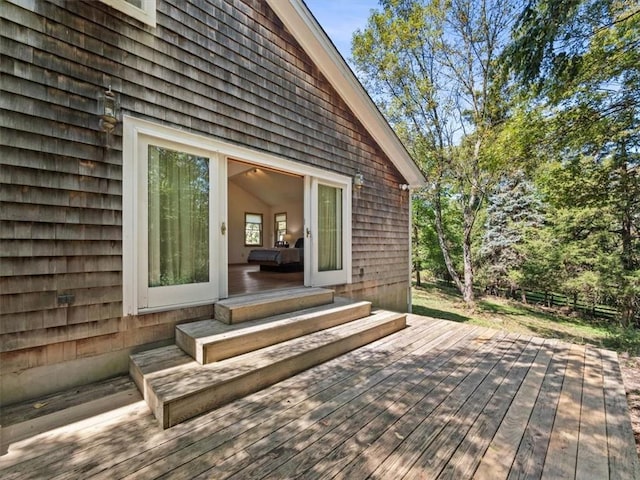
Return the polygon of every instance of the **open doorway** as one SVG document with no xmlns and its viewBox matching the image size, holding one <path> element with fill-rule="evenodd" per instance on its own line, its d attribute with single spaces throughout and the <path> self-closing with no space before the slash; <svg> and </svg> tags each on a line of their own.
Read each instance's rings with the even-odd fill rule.
<svg viewBox="0 0 640 480">
<path fill-rule="evenodd" d="M 227 162 L 228 194 L 228 295 L 244 294 L 304 285 L 304 177 L 229 158 Z"/>
</svg>

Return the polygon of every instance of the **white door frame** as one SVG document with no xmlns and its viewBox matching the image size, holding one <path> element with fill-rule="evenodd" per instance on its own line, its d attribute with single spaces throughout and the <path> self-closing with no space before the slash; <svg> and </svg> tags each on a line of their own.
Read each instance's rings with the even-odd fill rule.
<svg viewBox="0 0 640 480">
<path fill-rule="evenodd" d="M 123 123 L 123 315 L 134 315 L 209 304 L 227 296 L 228 289 L 227 266 L 227 239 L 221 228 L 227 221 L 227 169 L 226 160 L 220 153 L 218 143 L 208 138 L 130 116 L 124 116 Z M 146 195 L 146 174 L 143 170 L 147 164 L 145 146 L 149 143 L 198 154 L 210 158 L 210 245 L 210 281 L 202 289 L 198 287 L 170 288 L 161 287 L 151 296 L 156 299 L 147 304 L 146 271 L 146 222 L 140 210 L 147 204 Z"/>
<path fill-rule="evenodd" d="M 351 226 L 351 205 L 352 191 L 351 178 L 346 181 L 337 181 L 308 175 L 305 179 L 305 286 L 323 286 L 348 284 L 352 282 L 351 269 L 351 249 L 352 245 Z M 321 272 L 318 267 L 318 245 L 315 241 L 315 235 L 318 230 L 318 184 L 337 188 L 342 190 L 342 268 L 338 270 Z"/>
<path fill-rule="evenodd" d="M 228 297 L 228 237 L 220 230 L 228 225 L 227 184 L 227 160 L 231 159 L 279 170 L 304 177 L 305 286 L 327 285 L 312 272 L 317 269 L 311 252 L 313 241 L 312 225 L 314 200 L 311 196 L 312 178 L 344 189 L 343 218 L 346 243 L 344 250 L 344 280 L 339 283 L 351 283 L 351 215 L 352 177 L 284 158 L 171 127 L 125 115 L 123 119 L 123 315 L 132 315 L 160 310 L 166 310 L 210 303 L 210 300 L 155 309 L 140 309 L 138 303 L 139 272 L 137 267 L 139 259 L 139 248 L 136 229 L 139 225 L 137 202 L 138 187 L 140 180 L 136 158 L 139 151 L 139 137 L 143 135 L 163 139 L 168 142 L 217 154 L 219 167 L 217 224 L 211 224 L 212 233 L 218 234 L 218 291 L 215 299 Z M 311 237 L 305 236 L 308 230 Z"/>
<path fill-rule="evenodd" d="M 219 206 L 221 202 L 218 186 L 218 180 L 221 174 L 221 163 L 216 152 L 193 147 L 184 143 L 178 144 L 158 137 L 141 134 L 138 138 L 138 171 L 141 182 L 137 184 L 138 192 L 137 211 L 138 225 L 137 238 L 138 297 L 138 306 L 140 310 L 160 309 L 164 310 L 173 308 L 177 305 L 214 302 L 219 299 L 219 282 L 218 273 L 220 268 L 219 261 L 219 243 L 222 239 L 215 230 L 215 226 L 221 224 Z M 176 150 L 201 157 L 209 158 L 209 212 L 208 219 L 210 248 L 209 249 L 209 281 L 200 283 L 152 287 L 148 285 L 149 252 L 148 245 L 148 212 L 148 183 L 143 178 L 148 170 L 148 149 L 150 145 Z"/>
</svg>

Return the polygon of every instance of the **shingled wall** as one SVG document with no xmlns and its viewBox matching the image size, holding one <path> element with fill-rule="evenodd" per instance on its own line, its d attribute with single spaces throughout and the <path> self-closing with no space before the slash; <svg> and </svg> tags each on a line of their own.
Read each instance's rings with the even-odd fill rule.
<svg viewBox="0 0 640 480">
<path fill-rule="evenodd" d="M 336 286 L 337 293 L 375 301 L 377 305 L 399 310 L 407 308 L 409 193 L 397 189 L 403 178 L 265 2 L 254 0 L 157 0 L 157 27 L 150 27 L 98 1 L 4 1 L 0 14 L 2 93 L 0 97 L 0 239 L 0 366 L 3 390 L 0 399 L 5 403 L 126 371 L 126 354 L 142 345 L 171 340 L 177 322 L 211 317 L 213 308 L 208 306 L 122 318 L 122 125 L 109 136 L 100 131 L 96 97 L 109 85 L 119 96 L 122 113 L 352 176 L 358 170 L 368 179 L 366 188 L 354 192 L 352 217 L 352 285 Z"/>
</svg>

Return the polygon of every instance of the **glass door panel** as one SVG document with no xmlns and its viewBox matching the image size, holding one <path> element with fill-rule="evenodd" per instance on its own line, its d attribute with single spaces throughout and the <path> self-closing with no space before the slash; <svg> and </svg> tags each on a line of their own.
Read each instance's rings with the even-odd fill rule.
<svg viewBox="0 0 640 480">
<path fill-rule="evenodd" d="M 178 145 L 155 138 L 144 137 L 140 145 L 140 161 L 139 168 L 141 184 L 138 207 L 140 224 L 137 241 L 139 250 L 138 295 L 139 307 L 143 309 L 159 309 L 212 302 L 218 299 L 218 267 L 217 254 L 222 240 L 213 226 L 218 224 L 219 217 L 218 162 L 216 154 L 183 145 Z"/>
<path fill-rule="evenodd" d="M 148 187 L 148 250 L 149 254 L 148 279 L 148 287 L 154 287 L 208 282 L 210 278 L 209 271 L 209 159 L 149 144 Z"/>
<path fill-rule="evenodd" d="M 318 258 L 318 271 L 323 272 L 337 270 L 341 270 L 343 261 L 342 254 L 343 235 L 342 220 L 342 189 L 333 187 L 326 185 L 318 184 L 318 204 L 317 217 L 318 221 L 317 234 Z"/>
<path fill-rule="evenodd" d="M 310 245 L 310 264 L 308 285 L 316 286 L 346 284 L 350 282 L 350 277 L 347 266 L 350 265 L 350 204 L 347 199 L 350 194 L 349 185 L 327 182 L 311 177 L 309 198 L 310 202 L 309 214 L 310 219 L 305 246 Z"/>
</svg>

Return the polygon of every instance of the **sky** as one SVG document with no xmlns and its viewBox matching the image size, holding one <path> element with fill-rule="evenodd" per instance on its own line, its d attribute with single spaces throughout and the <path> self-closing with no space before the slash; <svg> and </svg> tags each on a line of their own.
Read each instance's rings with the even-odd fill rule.
<svg viewBox="0 0 640 480">
<path fill-rule="evenodd" d="M 304 0 L 310 11 L 311 11 L 337 48 L 343 57 L 348 61 L 351 56 L 351 44 L 352 34 L 358 29 L 363 29 L 366 25 L 371 9 L 379 9 L 378 0 Z"/>
</svg>

